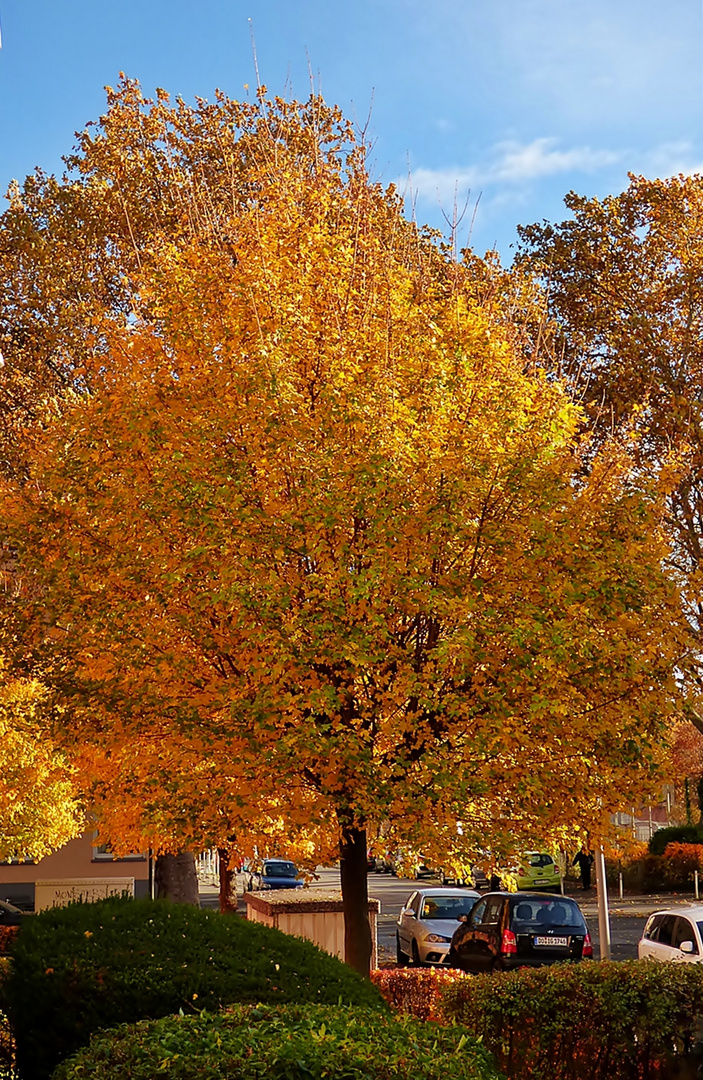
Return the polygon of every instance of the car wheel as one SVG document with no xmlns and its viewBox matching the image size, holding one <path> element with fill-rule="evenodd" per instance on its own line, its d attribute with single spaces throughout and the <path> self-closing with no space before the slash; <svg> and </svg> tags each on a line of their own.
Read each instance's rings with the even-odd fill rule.
<svg viewBox="0 0 703 1080">
<path fill-rule="evenodd" d="M 397 967 L 405 967 L 408 965 L 409 959 L 403 951 L 401 947 L 399 935 L 396 932 L 396 951 Z"/>
<path fill-rule="evenodd" d="M 423 966 L 420 958 L 419 951 L 417 943 L 415 939 L 413 939 L 411 949 L 412 947 L 412 959 L 413 965 L 418 967 Z"/>
</svg>

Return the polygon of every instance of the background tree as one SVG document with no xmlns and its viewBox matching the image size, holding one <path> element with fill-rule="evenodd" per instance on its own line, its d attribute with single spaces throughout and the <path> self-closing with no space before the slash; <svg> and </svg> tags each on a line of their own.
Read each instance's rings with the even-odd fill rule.
<svg viewBox="0 0 703 1080">
<path fill-rule="evenodd" d="M 660 569 L 665 550 L 657 523 L 658 492 L 637 490 L 625 447 L 609 443 L 584 462 L 576 440 L 581 416 L 559 383 L 544 376 L 505 316 L 479 295 L 475 262 L 462 265 L 405 220 L 398 196 L 368 179 L 364 150 L 338 112 L 318 101 L 198 104 L 144 103 L 134 84 L 124 84 L 74 162 L 83 196 L 105 214 L 105 242 L 121 258 L 125 227 L 132 243 L 121 283 L 130 311 L 94 300 L 77 339 L 63 338 L 67 387 L 52 387 L 14 437 L 20 470 L 8 470 L 3 487 L 8 537 L 34 587 L 17 615 L 63 706 L 88 782 L 106 810 L 106 827 L 156 832 L 162 845 L 292 837 L 318 859 L 340 853 L 348 959 L 367 970 L 371 948 L 366 910 L 366 830 L 383 826 L 390 843 L 408 841 L 443 863 L 468 857 L 489 840 L 496 851 L 603 827 L 609 813 L 660 780 L 661 746 L 676 689 L 671 674 L 683 651 L 675 595 Z"/>
<path fill-rule="evenodd" d="M 40 859 L 82 832 L 84 821 L 75 793 L 73 770 L 66 754 L 47 739 L 47 719 L 41 715 L 47 704 L 48 694 L 38 683 L 5 677 L 4 672 L 0 677 L 0 859 L 23 858 Z"/>
<path fill-rule="evenodd" d="M 703 530 L 703 198 L 703 178 L 697 175 L 656 181 L 633 176 L 626 192 L 600 200 L 569 194 L 565 201 L 573 217 L 559 224 L 531 225 L 520 229 L 521 245 L 517 265 L 536 273 L 543 286 L 549 330 L 556 333 L 559 370 L 567 374 L 576 397 L 583 402 L 589 429 L 599 441 L 609 439 L 614 431 L 634 432 L 637 465 L 648 483 L 653 474 L 665 475 L 669 488 L 667 523 L 674 549 L 666 564 L 681 590 L 685 614 L 698 642 L 687 666 L 690 718 L 703 730 L 700 705 L 703 616 L 701 585 Z"/>
</svg>

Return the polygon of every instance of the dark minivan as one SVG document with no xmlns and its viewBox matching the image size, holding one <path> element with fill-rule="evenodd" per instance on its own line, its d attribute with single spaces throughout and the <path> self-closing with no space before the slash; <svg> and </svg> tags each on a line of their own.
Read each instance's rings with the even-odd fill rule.
<svg viewBox="0 0 703 1080">
<path fill-rule="evenodd" d="M 486 895 L 477 902 L 452 937 L 448 962 L 454 966 L 473 973 L 508 970 L 523 966 L 540 966 L 566 960 L 577 961 L 594 956 L 587 925 L 577 903 L 568 897 L 539 893 L 514 893 L 494 892 Z"/>
</svg>

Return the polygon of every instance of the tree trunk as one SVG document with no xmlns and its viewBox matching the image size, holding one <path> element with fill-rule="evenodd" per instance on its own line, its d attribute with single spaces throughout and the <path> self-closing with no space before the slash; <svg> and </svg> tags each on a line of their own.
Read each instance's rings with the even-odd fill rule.
<svg viewBox="0 0 703 1080">
<path fill-rule="evenodd" d="M 368 911 L 367 864 L 367 844 L 366 831 L 355 827 L 343 827 L 340 851 L 341 882 L 345 931 L 345 960 L 353 968 L 365 977 L 369 977 L 372 952 L 372 945 Z"/>
<path fill-rule="evenodd" d="M 195 864 L 195 856 L 189 852 L 179 852 L 175 854 L 159 854 L 156 859 L 155 875 L 156 899 L 166 899 L 178 903 L 186 903 L 199 906 L 199 895 L 197 874 Z"/>
<path fill-rule="evenodd" d="M 219 909 L 221 913 L 231 913 L 237 909 L 235 868 L 232 864 L 230 851 L 226 848 L 218 848 L 219 874 Z"/>
</svg>

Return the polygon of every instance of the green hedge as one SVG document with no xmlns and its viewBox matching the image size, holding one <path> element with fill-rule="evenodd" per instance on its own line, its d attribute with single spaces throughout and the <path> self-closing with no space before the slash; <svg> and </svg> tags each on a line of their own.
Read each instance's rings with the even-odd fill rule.
<svg viewBox="0 0 703 1080">
<path fill-rule="evenodd" d="M 386 1009 L 378 990 L 338 960 L 307 942 L 235 916 L 160 902 L 114 899 L 50 910 L 26 920 L 12 948 L 12 972 L 2 991 L 16 1037 L 18 1064 L 23 1080 L 47 1080 L 57 1063 L 88 1042 L 92 1032 L 126 1022 L 161 1017 L 182 1010 L 187 1013 L 237 1002 L 282 1004 L 290 1002 L 343 1003 Z"/>
<path fill-rule="evenodd" d="M 518 970 L 498 977 L 485 976 L 454 981 L 443 990 L 440 1011 L 445 1019 L 459 1022 L 476 1037 L 481 1038 L 511 1080 L 641 1080 L 678 1074 L 671 1071 L 672 1063 L 691 1053 L 703 1015 L 703 968 L 696 964 L 656 964 L 645 960 L 621 963 L 591 963 Z"/>
<path fill-rule="evenodd" d="M 656 830 L 652 835 L 649 842 L 649 848 L 650 854 L 660 856 L 664 854 L 666 848 L 669 843 L 703 844 L 703 830 L 700 826 L 690 825 L 682 825 L 663 828 Z"/>
<path fill-rule="evenodd" d="M 58 1067 L 54 1080 L 151 1080 L 158 1075 L 176 1080 L 319 1080 L 501 1080 L 490 1053 L 458 1027 L 445 1028 L 412 1020 L 396 1020 L 380 1012 L 359 1008 L 239 1006 L 222 1013 L 204 1013 L 195 1017 L 173 1017 L 119 1028 L 93 1036 L 89 1047 Z"/>
</svg>

